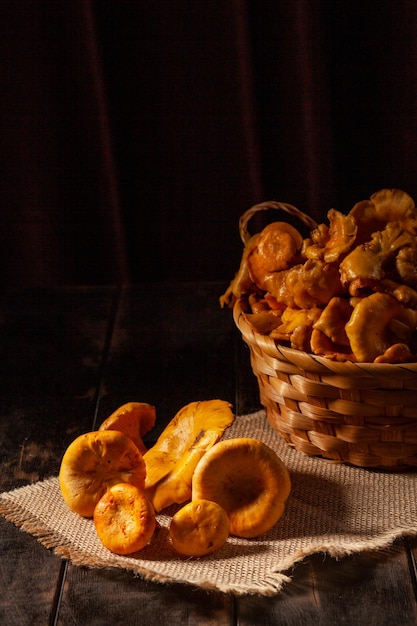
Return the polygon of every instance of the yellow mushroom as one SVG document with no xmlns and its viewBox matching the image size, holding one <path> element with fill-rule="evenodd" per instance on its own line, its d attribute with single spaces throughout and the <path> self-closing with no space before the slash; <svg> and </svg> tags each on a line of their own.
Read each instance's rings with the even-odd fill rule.
<svg viewBox="0 0 417 626">
<path fill-rule="evenodd" d="M 325 307 L 317 320 L 314 324 L 314 328 L 322 332 L 330 339 L 332 343 L 347 347 L 349 346 L 349 341 L 345 329 L 345 324 L 349 321 L 353 308 L 348 299 L 339 297 L 335 297 L 330 299 L 329 303 Z"/>
<path fill-rule="evenodd" d="M 306 247 L 305 254 L 307 258 L 316 259 L 322 259 L 329 264 L 337 261 L 341 255 L 346 254 L 350 249 L 355 241 L 357 230 L 357 225 L 353 216 L 349 215 L 347 216 L 332 208 L 328 213 L 328 217 L 330 225 L 326 230 L 321 224 L 311 234 L 312 244 Z"/>
<path fill-rule="evenodd" d="M 311 332 L 314 324 L 319 318 L 321 313 L 321 309 L 317 307 L 313 307 L 308 309 L 295 309 L 287 307 L 282 314 L 281 319 L 281 324 L 269 332 L 270 336 L 280 342 L 288 342 L 292 348 L 305 351 L 309 351 L 310 347 L 310 342 Z"/>
<path fill-rule="evenodd" d="M 394 320 L 400 320 L 401 324 L 402 344 L 405 333 L 409 339 L 415 329 L 407 324 L 408 312 L 391 294 L 376 292 L 358 301 L 345 328 L 353 354 L 358 362 L 373 362 L 379 356 L 384 354 L 389 347 L 399 342 L 399 336 L 395 333 L 396 327 Z"/>
<path fill-rule="evenodd" d="M 129 483 L 141 490 L 144 490 L 146 469 L 143 458 L 137 447 L 129 437 L 120 431 L 105 430 L 85 433 L 76 438 L 67 448 L 62 459 L 59 475 L 59 482 L 62 495 L 65 502 L 71 510 L 85 517 L 92 517 L 96 504 L 111 486 L 120 483 Z"/>
<path fill-rule="evenodd" d="M 345 286 L 357 279 L 369 279 L 373 281 L 378 281 L 384 278 L 386 274 L 392 272 L 395 256 L 404 248 L 415 245 L 415 236 L 408 231 L 392 222 L 382 230 L 374 233 L 370 241 L 355 248 L 344 258 L 339 267 L 340 271 L 341 281 Z"/>
<path fill-rule="evenodd" d="M 231 409 L 231 404 L 226 401 L 215 399 L 212 400 L 192 402 L 182 408 L 175 416 L 161 434 L 154 446 L 147 451 L 143 456 L 146 466 L 146 479 L 145 484 L 146 492 L 157 512 L 174 503 L 180 504 L 191 498 L 191 483 L 194 470 L 197 464 L 205 453 L 220 439 L 224 432 L 234 421 L 234 415 Z"/>
<path fill-rule="evenodd" d="M 154 533 L 156 525 L 155 513 L 151 503 L 142 490 L 131 484 L 122 482 L 110 487 L 98 502 L 94 509 L 93 518 L 95 529 L 100 540 L 107 549 L 116 554 L 125 555 L 139 551 L 149 543 Z"/>
<path fill-rule="evenodd" d="M 98 431 L 109 430 L 119 431 L 124 433 L 131 438 L 142 454 L 146 453 L 146 447 L 142 439 L 143 436 L 152 429 L 155 424 L 156 418 L 156 411 L 155 407 L 147 403 L 141 402 L 128 402 L 116 409 L 99 427 Z"/>
<path fill-rule="evenodd" d="M 229 535 L 229 520 L 226 512 L 215 502 L 200 499 L 189 502 L 178 511 L 172 517 L 169 529 L 169 534 L 173 548 L 180 554 L 187 557 L 199 557 L 211 554 L 223 546 Z"/>
<path fill-rule="evenodd" d="M 291 267 L 290 269 L 268 275 L 265 279 L 265 285 L 270 294 L 280 303 L 292 308 L 310 308 L 327 304 L 331 297 L 343 294 L 344 290 L 341 284 L 338 268 L 321 260 L 308 259 L 305 263 Z"/>
<path fill-rule="evenodd" d="M 299 256 L 303 243 L 303 239 L 298 230 L 289 224 L 282 222 L 273 222 L 264 228 L 257 239 L 256 243 L 249 252 L 247 258 L 247 262 L 250 276 L 253 282 L 261 289 L 266 289 L 265 282 L 265 278 L 267 275 L 287 269 L 299 261 Z"/>
<path fill-rule="evenodd" d="M 369 200 L 364 200 L 356 203 L 348 215 L 354 218 L 358 226 L 356 241 L 358 245 L 369 241 L 373 233 L 384 229 L 388 222 L 394 222 L 401 225 L 406 229 L 415 234 L 417 225 L 417 210 L 415 206 L 414 201 L 407 193 L 399 189 L 381 189 L 373 194 Z"/>
<path fill-rule="evenodd" d="M 232 307 L 236 299 L 245 294 L 256 289 L 254 284 L 250 276 L 247 260 L 248 256 L 255 245 L 259 237 L 259 234 L 254 234 L 247 242 L 243 251 L 239 268 L 225 292 L 220 296 L 219 301 L 221 307 L 227 306 Z"/>
<path fill-rule="evenodd" d="M 291 490 L 291 482 L 289 473 L 283 462 L 271 448 L 261 441 L 253 438 L 236 438 L 223 440 L 206 453 L 195 469 L 192 485 L 192 501 L 203 499 L 216 502 L 225 510 L 229 518 L 230 534 L 246 538 L 255 538 L 269 531 L 278 521 L 284 513 L 285 505 Z"/>
</svg>

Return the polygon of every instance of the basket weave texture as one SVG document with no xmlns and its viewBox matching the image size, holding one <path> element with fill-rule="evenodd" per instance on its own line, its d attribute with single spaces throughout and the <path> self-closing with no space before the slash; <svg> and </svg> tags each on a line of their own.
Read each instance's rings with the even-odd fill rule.
<svg viewBox="0 0 417 626">
<path fill-rule="evenodd" d="M 261 402 L 266 411 L 268 422 L 291 446 L 303 453 L 357 466 L 396 470 L 417 466 L 417 363 L 397 364 L 369 364 L 346 362 L 337 362 L 280 345 L 271 338 L 256 332 L 245 316 L 245 301 L 239 298 L 233 308 L 234 320 L 250 350 L 252 369 L 258 380 Z"/>
<path fill-rule="evenodd" d="M 258 381 L 261 403 L 265 408 L 268 422 L 290 446 L 303 453 L 336 462 L 371 468 L 395 471 L 417 466 L 417 363 L 404 363 L 400 364 L 340 362 L 293 349 L 280 344 L 269 336 L 257 332 L 244 314 L 249 311 L 247 300 L 243 295 L 233 304 L 233 319 L 250 351 L 252 369 Z M 282 208 L 288 212 L 288 206 L 280 203 L 265 203 L 251 209 L 240 219 L 241 238 L 244 242 L 248 240 L 247 222 L 259 209 Z M 305 216 L 289 204 L 292 215 L 297 215 L 311 227 Z"/>
</svg>

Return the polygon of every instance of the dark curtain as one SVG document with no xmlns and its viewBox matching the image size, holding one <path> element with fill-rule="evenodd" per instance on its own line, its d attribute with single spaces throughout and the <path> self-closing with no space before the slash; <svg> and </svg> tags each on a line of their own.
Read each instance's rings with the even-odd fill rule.
<svg viewBox="0 0 417 626">
<path fill-rule="evenodd" d="M 0 278 L 3 285 L 44 285 L 105 284 L 167 280 L 229 280 L 236 270 L 241 251 L 237 218 L 254 203 L 271 199 L 293 203 L 320 222 L 332 207 L 344 211 L 382 187 L 400 187 L 417 199 L 416 169 L 417 105 L 417 2 L 410 0 L 353 3 L 346 0 L 224 0 L 155 2 L 136 0 L 23 0 L 0 0 L 1 170 Z"/>
</svg>

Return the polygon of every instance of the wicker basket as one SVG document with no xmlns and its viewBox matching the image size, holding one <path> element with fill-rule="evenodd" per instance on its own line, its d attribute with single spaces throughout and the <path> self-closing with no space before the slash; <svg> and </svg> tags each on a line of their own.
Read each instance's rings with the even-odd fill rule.
<svg viewBox="0 0 417 626">
<path fill-rule="evenodd" d="M 234 303 L 233 314 L 234 320 L 250 350 L 252 369 L 258 381 L 261 402 L 266 411 L 268 422 L 290 446 L 308 455 L 362 467 L 395 470 L 417 467 L 417 363 L 397 364 L 383 364 L 339 362 L 280 345 L 270 337 L 257 332 L 244 316 L 248 309 L 247 300 L 243 297 Z M 247 222 L 258 210 L 279 209 L 297 216 L 311 228 L 315 223 L 292 206 L 274 202 L 257 205 L 245 213 L 240 220 L 240 234 L 244 242 L 248 239 Z"/>
</svg>

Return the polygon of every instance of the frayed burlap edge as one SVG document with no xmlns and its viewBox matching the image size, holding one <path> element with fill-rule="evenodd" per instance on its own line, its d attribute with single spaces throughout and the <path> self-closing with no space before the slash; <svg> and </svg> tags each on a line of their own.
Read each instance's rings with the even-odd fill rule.
<svg viewBox="0 0 417 626">
<path fill-rule="evenodd" d="M 306 558 L 318 553 L 328 554 L 332 558 L 339 559 L 365 551 L 384 549 L 389 547 L 397 539 L 402 536 L 417 536 L 417 531 L 413 532 L 399 529 L 391 532 L 377 540 L 342 546 L 316 545 L 310 549 L 301 551 L 288 557 L 287 561 L 281 563 L 281 571 L 271 572 L 266 578 L 251 585 L 244 585 L 240 586 L 225 584 L 214 584 L 207 579 L 194 580 L 192 584 L 208 591 L 213 590 L 236 595 L 252 595 L 273 596 L 280 592 L 285 584 L 291 582 L 292 576 L 282 572 L 290 569 Z M 45 528 L 36 517 L 28 516 L 27 512 L 23 507 L 9 503 L 4 502 L 0 497 L 0 514 L 23 531 L 33 536 L 47 549 L 51 550 L 62 559 L 70 561 L 76 566 L 101 569 L 120 568 L 120 564 L 112 564 L 110 559 L 101 559 L 76 548 L 72 543 L 52 529 Z M 189 585 L 190 581 L 186 579 L 174 578 L 151 571 L 133 562 L 123 568 L 149 581 L 164 584 L 180 583 Z"/>
<path fill-rule="evenodd" d="M 293 545 L 294 549 L 283 556 L 266 572 L 258 579 L 243 576 L 241 580 L 230 580 L 226 577 L 214 578 L 203 571 L 203 564 L 209 562 L 208 556 L 203 559 L 188 560 L 188 575 L 183 560 L 177 558 L 178 568 L 170 572 L 163 572 L 153 554 L 149 563 L 141 558 L 119 557 L 106 551 L 81 549 L 65 532 L 60 532 L 42 519 L 42 514 L 35 514 L 16 500 L 26 490 L 39 488 L 40 482 L 0 494 L 0 514 L 23 531 L 32 535 L 46 548 L 65 560 L 70 560 L 74 565 L 92 568 L 122 568 L 141 576 L 146 580 L 159 583 L 181 583 L 195 586 L 208 590 L 213 590 L 236 595 L 255 595 L 272 596 L 280 592 L 285 584 L 292 580 L 291 568 L 297 563 L 314 554 L 324 553 L 333 558 L 339 559 L 360 552 L 387 548 L 400 536 L 417 536 L 417 516 L 414 506 L 409 521 L 402 521 L 372 536 L 352 541 L 347 537 L 341 538 L 336 535 L 327 537 L 312 537 L 302 546 Z M 273 437 L 266 422 L 264 411 L 236 419 L 245 420 L 252 426 L 252 436 L 258 437 L 267 430 L 266 443 L 270 444 Z M 297 471 L 297 467 L 305 462 L 304 456 L 291 450 L 286 446 L 282 449 L 282 442 L 278 439 L 279 451 L 290 469 Z M 43 481 L 42 487 L 46 494 L 53 485 L 56 493 L 57 478 L 53 477 Z M 228 431 L 227 437 L 243 435 L 237 429 Z M 234 558 L 226 553 L 224 557 L 225 563 Z M 337 472 L 337 465 L 327 471 Z M 291 511 L 286 511 L 284 515 L 291 515 Z M 76 525 L 78 516 L 72 522 Z M 291 519 L 287 525 L 291 527 Z M 324 462 L 314 460 L 319 464 Z M 242 552 L 242 559 L 246 558 Z"/>
<path fill-rule="evenodd" d="M 119 557 L 111 555 L 104 559 L 81 550 L 75 546 L 65 537 L 58 533 L 54 529 L 48 528 L 35 516 L 30 516 L 25 508 L 3 499 L 0 493 L 0 514 L 8 521 L 12 523 L 22 531 L 35 537 L 46 549 L 51 550 L 62 559 L 72 562 L 75 566 L 100 569 L 121 568 Z M 209 580 L 203 578 L 193 580 L 191 584 L 200 588 L 238 595 L 249 595 L 254 594 L 268 596 L 274 595 L 281 590 L 284 584 L 291 581 L 291 577 L 280 572 L 272 572 L 267 578 L 252 585 L 243 585 L 239 587 L 235 585 L 223 584 L 214 584 Z M 136 561 L 131 561 L 122 568 L 132 572 L 148 581 L 163 584 L 190 584 L 189 580 L 185 578 L 167 576 L 158 572 L 154 572 L 140 565 Z M 288 567 L 293 564 L 290 559 Z M 300 554 L 300 560 L 304 557 Z"/>
</svg>

